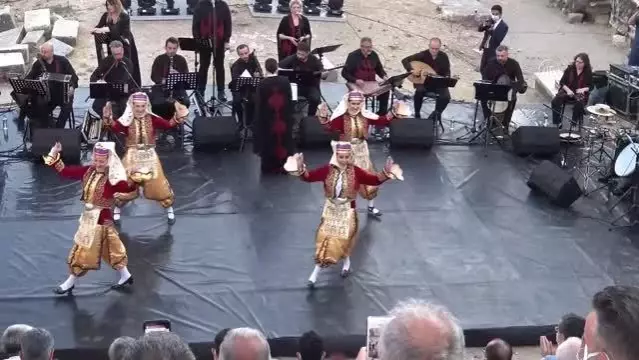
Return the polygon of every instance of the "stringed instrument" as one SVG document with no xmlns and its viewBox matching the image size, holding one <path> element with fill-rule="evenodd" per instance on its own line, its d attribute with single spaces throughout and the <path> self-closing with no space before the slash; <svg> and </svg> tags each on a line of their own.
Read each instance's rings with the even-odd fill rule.
<svg viewBox="0 0 639 360">
<path fill-rule="evenodd" d="M 410 75 L 408 76 L 408 80 L 414 84 L 424 84 L 426 80 L 429 76 L 437 76 L 436 71 L 429 65 L 423 62 L 417 61 L 410 61 L 410 65 L 414 72 L 416 71 L 419 72 L 419 76 L 416 76 L 414 73 Z"/>
</svg>

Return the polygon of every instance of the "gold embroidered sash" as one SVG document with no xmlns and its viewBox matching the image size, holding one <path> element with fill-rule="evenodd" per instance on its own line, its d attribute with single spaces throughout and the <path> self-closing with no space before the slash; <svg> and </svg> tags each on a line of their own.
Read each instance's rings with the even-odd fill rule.
<svg viewBox="0 0 639 360">
<path fill-rule="evenodd" d="M 74 242 L 80 247 L 88 249 L 90 248 L 100 232 L 98 222 L 101 210 L 101 208 L 94 208 L 90 206 L 86 206 L 79 220 L 80 225 L 74 237 Z"/>
<path fill-rule="evenodd" d="M 133 176 L 136 175 L 142 176 L 146 181 L 157 178 L 159 173 L 159 167 L 158 169 L 159 160 L 155 150 L 153 147 L 149 148 L 138 148 L 132 147 L 127 150 L 131 152 L 132 165 L 131 171 L 132 179 L 135 181 L 138 176 Z"/>
<path fill-rule="evenodd" d="M 350 234 L 350 226 L 352 223 L 352 217 L 355 213 L 351 211 L 351 206 L 350 201 L 343 202 L 326 200 L 322 215 L 323 221 L 323 230 L 326 235 L 341 239 L 348 239 Z"/>
</svg>

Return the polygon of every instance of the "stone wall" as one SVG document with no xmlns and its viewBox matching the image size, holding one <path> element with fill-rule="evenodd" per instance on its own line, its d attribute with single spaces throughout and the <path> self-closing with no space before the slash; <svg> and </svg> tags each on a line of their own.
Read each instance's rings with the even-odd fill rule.
<svg viewBox="0 0 639 360">
<path fill-rule="evenodd" d="M 609 22 L 617 34 L 622 35 L 630 35 L 631 38 L 634 38 L 635 28 L 634 24 L 629 27 L 626 24 L 628 19 L 637 9 L 637 5 L 634 1 L 630 0 L 612 0 L 612 6 L 610 20 Z"/>
</svg>

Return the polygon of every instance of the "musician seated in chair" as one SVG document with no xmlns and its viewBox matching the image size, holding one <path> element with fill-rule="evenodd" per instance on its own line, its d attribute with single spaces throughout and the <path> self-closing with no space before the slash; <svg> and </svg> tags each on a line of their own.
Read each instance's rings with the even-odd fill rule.
<svg viewBox="0 0 639 360">
<path fill-rule="evenodd" d="M 169 74 L 178 73 L 188 73 L 188 65 L 186 59 L 177 53 L 179 44 L 177 38 L 171 37 L 165 41 L 165 53 L 156 57 L 153 63 L 151 73 L 151 79 L 155 85 L 152 87 L 151 98 L 154 113 L 164 118 L 171 118 L 174 113 L 174 101 L 178 101 L 188 108 L 190 103 L 187 92 L 183 84 L 179 83 L 175 84 L 172 91 L 165 88 L 167 79 Z"/>
<path fill-rule="evenodd" d="M 48 127 L 49 115 L 56 107 L 60 106 L 60 112 L 56 122 L 56 128 L 64 128 L 72 110 L 74 89 L 78 87 L 78 77 L 70 62 L 63 56 L 54 55 L 53 46 L 49 41 L 40 46 L 40 52 L 38 58 L 33 64 L 30 71 L 25 77 L 27 79 L 36 80 L 46 73 L 70 75 L 69 98 L 65 99 L 60 88 L 52 88 L 49 83 L 49 89 L 48 100 L 36 95 L 31 97 L 32 108 L 26 109 L 21 106 L 20 117 L 23 118 L 28 112 L 32 117 L 30 118 L 37 121 L 31 123 L 32 128 L 41 127 Z"/>
<path fill-rule="evenodd" d="M 575 125 L 582 119 L 585 111 L 585 106 L 588 101 L 589 93 L 593 86 L 593 81 L 592 70 L 588 55 L 584 53 L 575 55 L 573 63 L 566 68 L 559 82 L 559 90 L 551 102 L 551 106 L 553 111 L 553 123 L 560 128 L 562 127 L 561 109 L 564 104 L 573 104 L 572 117 L 572 124 Z"/>
<path fill-rule="evenodd" d="M 310 46 L 305 42 L 298 43 L 297 53 L 283 59 L 279 64 L 279 68 L 302 72 L 306 72 L 307 75 L 301 77 L 306 81 L 298 84 L 298 96 L 305 97 L 308 102 L 308 116 L 315 116 L 319 105 L 321 102 L 321 92 L 320 88 L 322 72 L 324 71 L 323 65 L 320 59 L 310 54 Z"/>
<path fill-rule="evenodd" d="M 128 89 L 128 94 L 112 94 L 105 98 L 94 100 L 91 110 L 93 116 L 102 117 L 102 111 L 107 102 L 111 102 L 113 114 L 114 118 L 119 118 L 124 112 L 129 95 L 135 92 L 139 86 L 135 81 L 132 75 L 133 66 L 130 60 L 124 56 L 124 48 L 122 42 L 115 40 L 108 44 L 111 50 L 111 54 L 100 61 L 99 65 L 90 76 L 90 82 L 101 82 L 123 84 L 127 84 Z"/>
<path fill-rule="evenodd" d="M 247 44 L 242 44 L 237 47 L 237 53 L 239 57 L 231 66 L 231 81 L 229 87 L 232 93 L 232 103 L 233 111 L 236 115 L 239 124 L 243 125 L 244 114 L 243 101 L 247 100 L 246 108 L 247 110 L 246 118 L 247 126 L 251 125 L 253 118 L 253 114 L 252 110 L 254 106 L 255 89 L 247 87 L 238 92 L 235 87 L 235 82 L 237 78 L 246 76 L 255 77 L 263 77 L 263 71 L 255 55 L 250 50 Z"/>
<path fill-rule="evenodd" d="M 482 79 L 497 84 L 510 85 L 512 89 L 506 109 L 503 113 L 502 126 L 507 136 L 512 115 L 516 104 L 516 93 L 518 92 L 522 94 L 526 92 L 527 88 L 520 65 L 517 61 L 509 57 L 507 46 L 501 45 L 496 49 L 496 58 L 489 59 L 482 73 Z M 481 101 L 484 118 L 487 119 L 492 115 L 487 101 Z"/>
<path fill-rule="evenodd" d="M 449 59 L 446 53 L 441 50 L 441 40 L 438 38 L 432 38 L 429 43 L 429 49 L 407 57 L 402 60 L 402 64 L 407 71 L 412 72 L 414 77 L 421 79 L 415 83 L 414 106 L 415 117 L 419 119 L 424 97 L 428 93 L 436 93 L 437 95 L 435 107 L 435 111 L 429 115 L 429 119 L 441 119 L 441 115 L 450 101 L 451 96 L 448 88 L 443 88 L 435 89 L 428 86 L 428 75 L 435 75 L 445 77 L 451 77 L 451 68 Z M 426 65 L 432 69 L 414 68 L 415 62 L 420 62 Z"/>
<path fill-rule="evenodd" d="M 378 55 L 373 49 L 372 39 L 368 37 L 363 37 L 360 41 L 360 49 L 354 51 L 349 54 L 341 73 L 342 77 L 346 80 L 350 90 L 358 90 L 366 95 L 368 89 L 364 89 L 368 83 L 376 84 L 376 76 L 379 76 L 382 80 L 387 80 L 387 75 Z M 376 96 L 379 103 L 378 115 L 383 116 L 387 114 L 390 90 Z"/>
</svg>

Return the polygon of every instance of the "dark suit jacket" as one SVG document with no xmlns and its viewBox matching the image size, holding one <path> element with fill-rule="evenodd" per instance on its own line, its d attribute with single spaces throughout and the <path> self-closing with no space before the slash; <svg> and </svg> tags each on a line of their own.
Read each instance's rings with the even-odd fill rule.
<svg viewBox="0 0 639 360">
<path fill-rule="evenodd" d="M 480 47 L 484 49 L 487 39 L 488 41 L 488 49 L 495 50 L 499 46 L 506 36 L 509 29 L 508 25 L 502 19 L 495 29 L 491 31 L 485 31 L 483 39 Z M 488 40 L 489 35 L 490 39 Z"/>
</svg>

